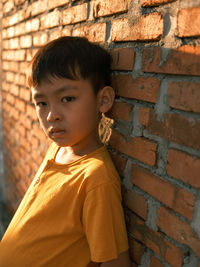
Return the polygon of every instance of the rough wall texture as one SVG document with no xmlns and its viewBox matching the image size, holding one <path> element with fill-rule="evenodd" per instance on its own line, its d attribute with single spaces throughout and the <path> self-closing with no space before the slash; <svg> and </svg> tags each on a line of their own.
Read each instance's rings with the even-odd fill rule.
<svg viewBox="0 0 200 267">
<path fill-rule="evenodd" d="M 115 104 L 109 116 L 115 120 L 109 144 L 112 155 L 122 179 L 125 210 L 129 235 L 132 266 L 154 267 L 167 266 L 179 267 L 184 266 L 200 267 L 200 143 L 199 139 L 200 125 L 200 0 L 194 0 L 92 0 L 51 0 L 47 1 L 3 0 L 2 63 L 3 72 L 2 85 L 5 151 L 7 205 L 11 210 L 15 210 L 41 161 L 45 150 L 48 144 L 39 127 L 31 100 L 30 92 L 26 86 L 25 76 L 28 63 L 38 47 L 50 40 L 62 35 L 73 35 L 86 36 L 92 41 L 101 43 L 113 51 L 113 85 L 118 93 Z"/>
</svg>

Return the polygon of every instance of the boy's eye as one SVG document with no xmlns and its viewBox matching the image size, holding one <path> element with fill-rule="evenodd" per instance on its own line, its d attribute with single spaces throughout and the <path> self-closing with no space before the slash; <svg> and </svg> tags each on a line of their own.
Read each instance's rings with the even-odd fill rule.
<svg viewBox="0 0 200 267">
<path fill-rule="evenodd" d="M 76 97 L 63 97 L 62 100 L 62 102 L 66 103 L 69 102 L 73 101 L 75 98 Z"/>
<path fill-rule="evenodd" d="M 44 102 L 40 102 L 36 103 L 37 108 L 38 107 L 42 107 L 46 105 L 46 103 Z"/>
</svg>

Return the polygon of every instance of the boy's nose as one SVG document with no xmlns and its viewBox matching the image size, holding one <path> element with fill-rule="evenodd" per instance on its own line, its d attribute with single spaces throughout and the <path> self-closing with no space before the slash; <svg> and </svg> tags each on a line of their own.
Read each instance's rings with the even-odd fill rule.
<svg viewBox="0 0 200 267">
<path fill-rule="evenodd" d="M 47 121 L 49 122 L 53 122 L 59 120 L 63 119 L 62 118 L 61 114 L 59 113 L 55 110 L 54 111 L 52 110 L 50 111 L 49 112 L 47 117 Z"/>
</svg>

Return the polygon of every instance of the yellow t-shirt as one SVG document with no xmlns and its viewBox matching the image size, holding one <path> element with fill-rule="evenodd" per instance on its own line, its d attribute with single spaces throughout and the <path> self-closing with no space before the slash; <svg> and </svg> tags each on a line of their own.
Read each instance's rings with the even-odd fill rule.
<svg viewBox="0 0 200 267">
<path fill-rule="evenodd" d="M 106 148 L 102 147 L 91 153 L 69 164 L 59 164 L 55 162 L 55 157 L 58 150 L 57 145 L 52 144 L 43 162 L 25 195 L 6 232 L 0 244 L 0 267 L 37 267 L 41 266 L 58 267 L 86 267 L 91 260 L 97 262 L 102 262 L 117 258 L 119 254 L 127 250 L 128 246 L 126 231 L 121 203 L 121 193 L 119 177 L 114 167 Z"/>
</svg>

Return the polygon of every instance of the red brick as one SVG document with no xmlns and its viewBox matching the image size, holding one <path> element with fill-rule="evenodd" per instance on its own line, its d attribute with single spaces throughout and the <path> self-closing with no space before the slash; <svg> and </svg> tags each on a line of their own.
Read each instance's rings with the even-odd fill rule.
<svg viewBox="0 0 200 267">
<path fill-rule="evenodd" d="M 129 237 L 129 248 L 131 259 L 135 261 L 138 265 L 141 263 L 141 259 L 145 251 L 145 246 L 140 243 L 134 239 L 130 236 Z"/>
<path fill-rule="evenodd" d="M 62 36 L 62 30 L 58 29 L 60 30 L 55 30 L 50 32 L 49 41 L 54 40 Z"/>
<path fill-rule="evenodd" d="M 74 6 L 63 11 L 62 16 L 62 24 L 64 25 L 68 24 L 72 24 L 87 20 L 87 14 L 88 4 L 86 3 L 83 4 Z"/>
<path fill-rule="evenodd" d="M 9 27 L 7 30 L 7 38 L 11 38 L 15 36 L 16 35 L 15 32 L 15 27 Z"/>
<path fill-rule="evenodd" d="M 32 46 L 32 36 L 31 35 L 28 35 L 20 37 L 20 47 L 23 48 L 28 48 Z"/>
<path fill-rule="evenodd" d="M 41 18 L 41 30 L 58 26 L 60 21 L 60 12 L 56 10 L 52 12 L 47 14 L 48 15 L 43 15 Z"/>
<path fill-rule="evenodd" d="M 62 35 L 65 36 L 71 36 L 71 29 L 66 27 L 62 29 Z"/>
<path fill-rule="evenodd" d="M 20 87 L 20 98 L 25 101 L 27 102 L 31 100 L 31 94 L 30 90 L 26 89 L 22 87 Z"/>
<path fill-rule="evenodd" d="M 15 97 L 10 94 L 7 94 L 6 101 L 12 105 L 14 105 L 15 101 Z"/>
<path fill-rule="evenodd" d="M 19 38 L 13 38 L 8 41 L 9 43 L 9 48 L 12 49 L 18 49 L 19 45 Z M 8 50 L 8 47 L 7 48 Z"/>
<path fill-rule="evenodd" d="M 133 184 L 137 186 L 157 199 L 168 206 L 172 207 L 173 205 L 174 198 L 175 194 L 175 187 L 171 184 L 161 179 L 157 176 L 154 175 L 147 170 L 143 168 L 136 165 L 133 165 L 132 170 L 131 180 Z"/>
<path fill-rule="evenodd" d="M 158 212 L 158 219 L 157 223 L 161 231 L 165 232 L 168 236 L 172 238 L 178 242 L 185 245 L 189 247 L 195 252 L 198 257 L 200 257 L 200 241 L 197 234 L 195 233 L 187 222 L 183 221 L 173 214 L 168 210 L 161 206 Z"/>
<path fill-rule="evenodd" d="M 180 75 L 195 75 L 199 76 L 200 74 L 200 46 L 192 47 L 194 46 L 184 46 L 177 49 L 170 49 L 157 47 L 149 48 L 145 48 L 143 54 L 142 69 L 144 72 L 157 73 L 175 74 Z M 165 53 L 169 53 L 168 54 L 167 58 L 163 58 L 162 53 L 162 48 Z"/>
<path fill-rule="evenodd" d="M 130 48 L 116 48 L 111 51 L 112 59 L 112 70 L 132 70 L 134 65 L 135 59 L 135 52 Z"/>
<path fill-rule="evenodd" d="M 155 111 L 151 109 L 147 110 L 148 109 L 142 109 L 142 115 L 140 112 L 139 118 L 141 123 L 145 126 L 149 133 L 157 135 L 182 145 L 192 147 L 196 149 L 200 149 L 199 137 L 200 127 L 200 122 L 196 120 L 181 116 L 181 115 L 177 114 L 169 113 L 171 114 L 166 114 L 163 120 L 158 120 Z"/>
<path fill-rule="evenodd" d="M 176 189 L 174 201 L 173 206 L 172 208 L 176 211 L 178 212 L 190 220 L 192 220 L 194 207 L 195 202 L 195 198 L 193 194 L 181 188 L 179 188 L 177 187 Z"/>
<path fill-rule="evenodd" d="M 26 23 L 22 22 L 24 23 L 21 23 L 15 26 L 15 36 L 24 35 L 22 34 L 26 33 Z"/>
<path fill-rule="evenodd" d="M 25 112 L 26 107 L 25 102 L 19 99 L 16 99 L 16 104 L 15 105 L 18 110 L 22 112 Z"/>
<path fill-rule="evenodd" d="M 48 2 L 48 7 L 49 9 L 53 9 L 53 8 L 67 4 L 71 1 L 69 0 L 52 0 Z"/>
<path fill-rule="evenodd" d="M 129 219 L 129 223 L 128 230 L 132 235 L 133 237 L 137 239 L 144 244 L 153 251 L 164 260 L 169 263 L 172 267 L 181 267 L 183 262 L 183 254 L 182 250 L 171 243 L 166 239 L 165 239 L 164 235 L 151 229 L 147 226 L 146 227 L 145 222 L 134 214 L 133 213 L 129 213 L 128 215 Z"/>
<path fill-rule="evenodd" d="M 180 110 L 195 112 L 200 113 L 200 92 L 199 87 L 200 89 L 200 83 L 188 82 L 170 82 L 168 88 L 168 102 L 170 106 L 177 109 L 182 109 Z"/>
<path fill-rule="evenodd" d="M 34 107 L 30 105 L 27 105 L 27 115 L 32 119 L 36 121 L 37 119 L 36 111 Z"/>
<path fill-rule="evenodd" d="M 14 84 L 10 84 L 9 86 L 10 90 L 10 94 L 11 93 L 16 96 L 19 96 L 19 86 L 18 86 Z"/>
<path fill-rule="evenodd" d="M 39 30 L 40 22 L 38 18 L 35 18 L 35 19 L 27 21 L 25 25 L 26 33 L 34 32 Z"/>
<path fill-rule="evenodd" d="M 168 157 L 167 162 L 168 162 L 167 167 L 167 172 L 169 175 L 181 180 L 186 183 L 190 184 L 190 185 L 200 189 L 200 181 L 199 177 L 200 169 L 200 158 L 197 158 L 188 154 L 177 150 L 171 149 L 170 149 L 168 153 Z"/>
<path fill-rule="evenodd" d="M 177 21 L 178 29 L 178 36 L 181 37 L 187 37 L 200 36 L 200 7 L 196 7 L 192 8 L 186 8 L 179 10 Z"/>
<path fill-rule="evenodd" d="M 106 23 L 97 23 L 90 26 L 83 26 L 79 28 L 74 29 L 72 35 L 75 36 L 85 36 L 89 41 L 93 42 L 104 43 L 106 38 Z"/>
<path fill-rule="evenodd" d="M 124 194 L 124 201 L 125 205 L 135 213 L 142 218 L 146 220 L 147 216 L 147 203 L 146 199 L 142 196 L 133 191 L 129 190 L 127 190 Z"/>
<path fill-rule="evenodd" d="M 18 61 L 24 61 L 26 56 L 26 51 L 21 49 L 16 51 L 15 52 L 13 60 Z"/>
<path fill-rule="evenodd" d="M 150 267 L 163 267 L 166 266 L 162 264 L 160 260 L 159 260 L 154 256 L 151 257 L 151 262 Z"/>
<path fill-rule="evenodd" d="M 136 99 L 155 103 L 157 99 L 159 87 L 160 83 L 158 79 L 153 77 L 146 77 L 148 78 L 139 77 L 135 79 L 132 78 L 132 75 L 113 75 L 112 80 L 112 85 L 115 90 L 117 95 L 123 97 Z"/>
<path fill-rule="evenodd" d="M 134 158 L 139 160 L 147 164 L 154 166 L 156 163 L 156 154 L 157 144 L 148 140 L 144 138 L 137 137 L 131 138 L 127 141 L 122 135 L 114 130 L 113 129 L 111 137 L 109 142 L 111 146 L 123 153 Z"/>
<path fill-rule="evenodd" d="M 35 46 L 39 46 L 40 48 L 40 46 L 45 44 L 45 42 L 46 44 L 48 40 L 48 36 L 46 32 L 42 32 L 44 33 L 40 33 L 33 36 L 33 45 Z"/>
<path fill-rule="evenodd" d="M 172 2 L 177 0 L 142 0 L 141 3 L 143 7 L 157 6 L 163 4 L 171 3 Z"/>
<path fill-rule="evenodd" d="M 108 151 L 110 152 L 110 155 L 117 170 L 120 175 L 122 176 L 124 175 L 124 171 L 126 164 L 127 160 L 121 157 L 120 155 L 112 153 L 112 151 Z"/>
<path fill-rule="evenodd" d="M 131 120 L 130 119 L 130 114 L 133 107 L 132 105 L 122 102 L 115 102 L 112 108 L 109 112 L 108 114 L 109 114 L 108 116 L 116 120 L 122 120 L 120 119 L 127 121 Z"/>
<path fill-rule="evenodd" d="M 94 16 L 96 17 L 100 17 L 109 15 L 119 13 L 127 12 L 130 4 L 130 0 L 117 0 L 119 1 L 111 0 L 97 0 L 96 2 L 95 0 L 94 11 Z"/>
<path fill-rule="evenodd" d="M 42 0 L 34 2 L 31 6 L 32 13 L 32 17 L 33 16 L 37 15 L 46 11 L 47 7 L 47 0 Z"/>
<path fill-rule="evenodd" d="M 112 41 L 118 42 L 121 41 L 138 41 L 155 40 L 159 40 L 163 33 L 163 19 L 161 15 L 157 13 L 152 13 L 141 17 L 138 22 L 131 26 L 127 18 L 114 20 L 112 24 L 111 34 L 112 38 Z"/>
<path fill-rule="evenodd" d="M 7 13 L 11 11 L 14 7 L 14 1 L 13 0 L 10 0 L 6 1 L 6 2 L 3 6 L 3 13 Z"/>
</svg>

